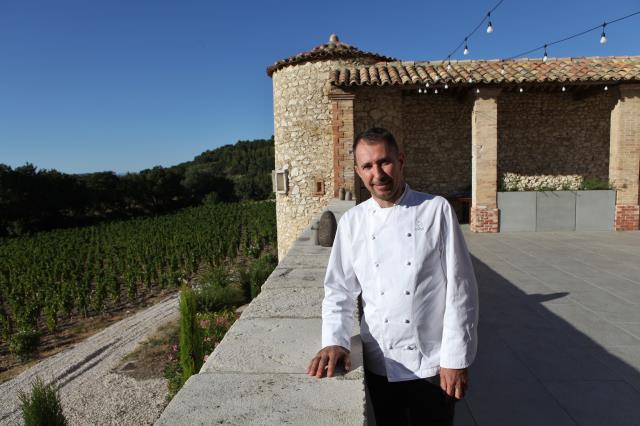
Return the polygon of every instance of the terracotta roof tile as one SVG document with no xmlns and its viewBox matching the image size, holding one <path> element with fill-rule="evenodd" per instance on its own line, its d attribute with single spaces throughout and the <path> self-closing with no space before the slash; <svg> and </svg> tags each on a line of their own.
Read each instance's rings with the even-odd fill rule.
<svg viewBox="0 0 640 426">
<path fill-rule="evenodd" d="M 546 62 L 539 59 L 468 61 L 451 61 L 451 69 L 447 71 L 447 62 L 381 62 L 371 66 L 350 69 L 344 68 L 338 69 L 331 75 L 331 82 L 339 86 L 382 85 L 405 85 L 443 83 L 468 83 L 471 78 L 473 83 L 497 84 L 506 83 L 523 83 L 613 81 L 640 81 L 640 56 L 621 57 L 549 58 Z M 352 78 L 342 78 L 345 73 Z M 505 73 L 500 72 L 504 66 Z"/>
<path fill-rule="evenodd" d="M 348 44 L 341 42 L 335 34 L 332 34 L 328 43 L 317 46 L 309 51 L 303 52 L 290 57 L 278 61 L 267 68 L 267 75 L 272 76 L 274 72 L 287 66 L 320 60 L 328 60 L 342 58 L 362 58 L 371 59 L 377 61 L 394 61 L 397 59 L 370 52 L 365 52 Z M 338 75 L 336 82 L 340 79 Z"/>
</svg>

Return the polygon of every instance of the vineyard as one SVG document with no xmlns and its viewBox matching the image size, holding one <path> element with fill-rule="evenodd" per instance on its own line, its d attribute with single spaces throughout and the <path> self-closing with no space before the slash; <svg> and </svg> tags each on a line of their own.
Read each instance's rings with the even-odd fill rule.
<svg viewBox="0 0 640 426">
<path fill-rule="evenodd" d="M 208 266 L 214 267 L 238 256 L 257 257 L 276 241 L 276 226 L 275 203 L 267 201 L 255 202 L 211 204 L 183 210 L 171 215 L 109 223 L 91 227 L 53 231 L 26 237 L 0 240 L 0 337 L 11 345 L 24 345 L 44 327 L 54 331 L 58 322 L 73 315 L 91 316 L 128 301 L 134 303 L 140 295 L 158 289 L 177 288 L 184 282 L 190 280 L 199 269 Z"/>
</svg>

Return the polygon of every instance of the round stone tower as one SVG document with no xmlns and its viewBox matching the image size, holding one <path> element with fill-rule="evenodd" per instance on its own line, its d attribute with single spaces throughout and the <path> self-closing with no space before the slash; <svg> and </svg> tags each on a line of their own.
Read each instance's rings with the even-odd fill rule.
<svg viewBox="0 0 640 426">
<path fill-rule="evenodd" d="M 339 40 L 333 33 L 328 42 L 310 50 L 279 61 L 267 68 L 267 73 L 273 81 L 275 154 L 276 207 L 277 215 L 278 255 L 281 260 L 300 233 L 321 210 L 334 195 L 333 171 L 334 167 L 334 157 L 331 101 L 328 96 L 330 87 L 330 73 L 337 68 L 372 64 L 383 61 L 391 61 L 395 59 L 368 52 L 364 52 Z"/>
</svg>

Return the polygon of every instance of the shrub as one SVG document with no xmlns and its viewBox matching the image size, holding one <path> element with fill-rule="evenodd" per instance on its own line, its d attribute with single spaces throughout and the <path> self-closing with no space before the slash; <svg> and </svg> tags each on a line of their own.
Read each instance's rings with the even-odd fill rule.
<svg viewBox="0 0 640 426">
<path fill-rule="evenodd" d="M 196 317 L 196 298 L 193 291 L 189 287 L 185 286 L 181 289 L 180 300 L 180 308 L 179 356 L 182 373 L 182 384 L 186 382 L 191 375 L 198 372 L 202 365 L 203 361 L 203 334 Z"/>
<path fill-rule="evenodd" d="M 36 330 L 30 327 L 23 327 L 11 336 L 9 340 L 9 351 L 15 355 L 21 360 L 28 359 L 36 350 L 40 341 L 40 333 Z"/>
<path fill-rule="evenodd" d="M 608 190 L 613 189 L 613 187 L 608 180 L 604 180 L 596 178 L 588 178 L 590 179 L 585 179 L 582 183 L 580 187 L 581 190 Z"/>
<path fill-rule="evenodd" d="M 233 307 L 243 303 L 245 300 L 245 296 L 242 289 L 238 285 L 230 284 L 223 286 L 213 283 L 203 285 L 196 293 L 196 304 L 198 312 L 212 312 L 229 307 Z"/>
<path fill-rule="evenodd" d="M 251 299 L 255 298 L 260 292 L 262 284 L 265 282 L 277 264 L 277 259 L 270 253 L 259 258 L 250 266 L 248 275 L 250 288 L 250 295 Z"/>
<path fill-rule="evenodd" d="M 31 393 L 28 395 L 21 391 L 18 392 L 23 419 L 26 426 L 39 426 L 43 425 L 58 426 L 63 426 L 68 424 L 62 410 L 59 396 L 56 387 L 52 384 L 45 384 L 41 378 L 37 377 L 31 386 Z"/>
<path fill-rule="evenodd" d="M 183 377 L 183 373 L 178 359 L 177 359 L 172 352 L 169 356 L 169 362 L 166 366 L 164 370 L 164 376 L 167 380 L 168 391 L 167 400 L 170 401 L 178 392 L 181 388 L 184 383 Z M 176 348 L 176 353 L 178 345 L 174 345 L 174 348 Z"/>
<path fill-rule="evenodd" d="M 215 348 L 216 344 L 221 341 L 228 330 L 236 320 L 236 314 L 234 309 L 225 309 L 218 312 L 211 312 L 198 315 L 198 321 L 204 332 L 204 350 L 205 354 L 211 353 Z M 206 361 L 207 355 L 202 361 Z"/>
</svg>

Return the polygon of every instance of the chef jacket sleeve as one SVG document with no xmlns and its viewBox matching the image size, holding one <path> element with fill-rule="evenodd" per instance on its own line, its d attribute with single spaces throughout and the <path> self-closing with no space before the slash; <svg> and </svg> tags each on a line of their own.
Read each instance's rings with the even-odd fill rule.
<svg viewBox="0 0 640 426">
<path fill-rule="evenodd" d="M 440 367 L 459 369 L 468 367 L 474 360 L 477 348 L 478 298 L 477 283 L 469 252 L 455 214 L 446 200 L 443 204 L 442 222 L 440 231 L 441 245 L 441 257 L 446 277 L 446 303 L 443 324 L 443 331 L 440 356 Z"/>
<path fill-rule="evenodd" d="M 338 225 L 326 272 L 324 284 L 325 294 L 322 305 L 322 347 L 338 345 L 350 350 L 351 337 L 354 321 L 354 314 L 357 297 L 361 289 L 353 268 L 353 257 L 350 232 L 346 217 L 342 217 Z"/>
</svg>

